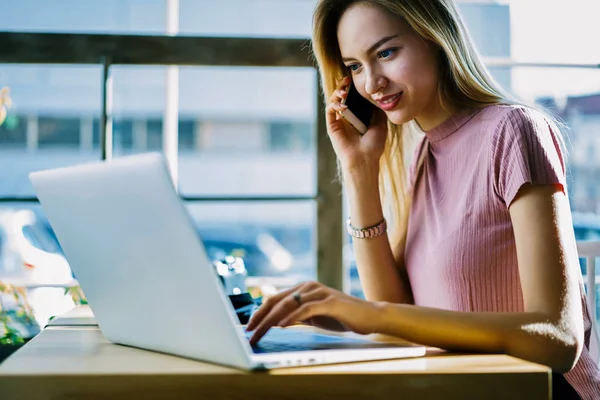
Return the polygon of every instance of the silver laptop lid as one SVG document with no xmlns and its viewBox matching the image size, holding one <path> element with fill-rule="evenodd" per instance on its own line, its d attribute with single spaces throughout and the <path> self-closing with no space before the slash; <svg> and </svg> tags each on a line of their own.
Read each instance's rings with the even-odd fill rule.
<svg viewBox="0 0 600 400">
<path fill-rule="evenodd" d="M 251 350 L 233 309 L 220 284 L 187 211 L 174 189 L 163 155 L 156 153 L 148 153 L 103 162 L 31 173 L 30 179 L 46 214 L 95 315 L 103 334 L 112 342 L 249 369 L 254 366 L 250 358 Z"/>
</svg>

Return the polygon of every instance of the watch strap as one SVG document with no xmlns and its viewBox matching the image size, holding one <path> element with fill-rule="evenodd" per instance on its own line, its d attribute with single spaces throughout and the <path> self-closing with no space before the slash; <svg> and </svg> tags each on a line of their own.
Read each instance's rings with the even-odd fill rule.
<svg viewBox="0 0 600 400">
<path fill-rule="evenodd" d="M 359 228 L 352 226 L 350 217 L 347 221 L 347 231 L 349 235 L 355 238 L 364 239 L 368 239 L 377 237 L 383 235 L 387 230 L 387 224 L 385 219 L 384 219 L 376 225 L 364 228 Z"/>
</svg>

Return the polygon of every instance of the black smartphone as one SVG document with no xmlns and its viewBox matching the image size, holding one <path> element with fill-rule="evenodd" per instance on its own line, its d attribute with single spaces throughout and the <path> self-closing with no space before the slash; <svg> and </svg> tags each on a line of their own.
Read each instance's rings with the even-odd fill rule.
<svg viewBox="0 0 600 400">
<path fill-rule="evenodd" d="M 358 130 L 360 134 L 364 134 L 366 132 L 371 121 L 375 106 L 361 95 L 356 89 L 352 82 L 347 89 L 347 97 L 341 102 L 348 107 L 340 114 L 353 126 Z"/>
</svg>

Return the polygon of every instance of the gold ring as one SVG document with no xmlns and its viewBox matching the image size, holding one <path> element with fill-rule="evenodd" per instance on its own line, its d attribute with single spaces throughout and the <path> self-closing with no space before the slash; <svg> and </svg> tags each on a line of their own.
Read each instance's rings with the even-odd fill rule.
<svg viewBox="0 0 600 400">
<path fill-rule="evenodd" d="M 301 293 L 298 291 L 294 293 L 292 297 L 297 302 L 299 306 L 302 305 L 302 300 Z"/>
</svg>

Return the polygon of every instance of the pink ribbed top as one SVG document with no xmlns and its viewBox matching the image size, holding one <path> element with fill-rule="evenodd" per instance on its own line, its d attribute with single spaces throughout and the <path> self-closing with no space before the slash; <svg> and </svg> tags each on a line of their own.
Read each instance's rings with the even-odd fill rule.
<svg viewBox="0 0 600 400">
<path fill-rule="evenodd" d="M 562 184 L 566 191 L 565 169 L 561 149 L 543 114 L 527 108 L 518 106 L 496 105 L 477 110 L 470 109 L 462 110 L 428 133 L 417 150 L 416 163 L 421 153 L 424 157 L 422 166 L 417 172 L 414 164 L 411 173 L 413 200 L 409 221 L 405 255 L 406 267 L 416 305 L 459 311 L 490 312 L 524 312 L 513 229 L 508 208 L 522 184 Z M 580 283 L 581 299 L 584 311 L 585 347 L 574 369 L 563 375 L 583 399 L 600 399 L 600 371 L 590 356 L 589 347 L 591 324 L 582 283 Z"/>
</svg>

